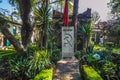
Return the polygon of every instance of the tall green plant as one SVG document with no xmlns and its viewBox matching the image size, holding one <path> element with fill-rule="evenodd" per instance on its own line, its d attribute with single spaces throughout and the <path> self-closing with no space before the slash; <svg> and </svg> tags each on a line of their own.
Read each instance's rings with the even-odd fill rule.
<svg viewBox="0 0 120 80">
<path fill-rule="evenodd" d="M 39 35 L 40 35 L 39 39 L 40 43 L 39 41 L 39 46 L 44 47 L 46 47 L 47 38 L 48 26 L 48 19 L 50 15 L 49 12 L 50 12 L 50 8 L 49 8 L 46 6 L 39 7 L 39 5 L 37 9 L 36 7 L 34 13 L 35 15 L 36 25 L 39 29 L 40 30 Z"/>
<path fill-rule="evenodd" d="M 83 45 L 84 43 L 84 47 L 86 50 L 89 45 L 90 38 L 91 30 L 90 24 L 85 24 L 82 26 L 81 27 L 78 31 L 82 37 Z"/>
</svg>

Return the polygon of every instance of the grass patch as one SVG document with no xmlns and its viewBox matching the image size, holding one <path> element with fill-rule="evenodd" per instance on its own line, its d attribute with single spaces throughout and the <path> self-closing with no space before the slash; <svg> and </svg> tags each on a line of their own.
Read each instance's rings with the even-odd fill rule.
<svg viewBox="0 0 120 80">
<path fill-rule="evenodd" d="M 94 68 L 84 65 L 83 68 L 83 74 L 84 80 L 103 80 L 101 76 L 94 70 Z"/>
<path fill-rule="evenodd" d="M 35 76 L 34 80 L 52 80 L 53 68 L 49 68 L 51 69 L 46 69 L 41 71 L 40 73 Z"/>
</svg>

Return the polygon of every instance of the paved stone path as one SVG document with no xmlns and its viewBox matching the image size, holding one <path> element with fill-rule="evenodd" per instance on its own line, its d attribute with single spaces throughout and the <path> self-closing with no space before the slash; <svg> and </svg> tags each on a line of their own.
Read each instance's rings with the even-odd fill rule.
<svg viewBox="0 0 120 80">
<path fill-rule="evenodd" d="M 76 59 L 63 59 L 59 61 L 58 60 L 57 66 L 55 67 L 57 67 L 55 71 L 53 76 L 53 80 L 82 80 L 80 79 L 79 66 L 79 61 Z"/>
</svg>

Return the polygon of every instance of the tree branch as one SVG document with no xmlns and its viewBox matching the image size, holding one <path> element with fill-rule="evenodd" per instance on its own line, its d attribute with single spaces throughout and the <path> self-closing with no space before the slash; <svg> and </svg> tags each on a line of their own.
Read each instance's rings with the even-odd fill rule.
<svg viewBox="0 0 120 80">
<path fill-rule="evenodd" d="M 14 37 L 8 29 L 8 28 L 4 26 L 1 24 L 0 23 L 0 28 L 2 31 L 2 32 L 5 36 L 10 42 L 14 47 L 17 52 L 22 52 L 23 50 L 22 46 L 18 40 Z"/>
</svg>

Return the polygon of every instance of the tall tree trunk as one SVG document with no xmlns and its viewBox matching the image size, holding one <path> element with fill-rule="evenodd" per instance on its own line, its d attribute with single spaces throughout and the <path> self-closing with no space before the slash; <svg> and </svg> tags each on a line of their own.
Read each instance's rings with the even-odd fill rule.
<svg viewBox="0 0 120 80">
<path fill-rule="evenodd" d="M 19 52 L 26 53 L 27 47 L 31 40 L 31 37 L 33 28 L 30 22 L 30 15 L 29 17 L 31 6 L 31 0 L 17 0 L 18 4 L 19 4 L 19 8 L 22 21 L 21 35 L 22 39 L 22 44 L 17 40 L 16 39 L 4 25 L 3 27 L 4 23 L 0 24 L 0 28 L 2 31 L 2 32 L 14 47 L 17 52 Z"/>
<path fill-rule="evenodd" d="M 18 40 L 14 37 L 8 29 L 8 28 L 0 24 L 0 28 L 2 31 L 2 32 L 10 42 L 14 47 L 17 52 L 23 52 L 22 46 Z"/>
<path fill-rule="evenodd" d="M 31 5 L 31 0 L 18 0 L 20 12 L 21 17 L 22 21 L 21 35 L 22 39 L 22 43 L 25 50 L 27 49 L 27 47 L 31 40 L 32 31 L 33 29 L 30 21 L 30 17 Z"/>
<path fill-rule="evenodd" d="M 78 8 L 79 0 L 74 0 L 73 15 L 72 22 L 73 22 L 72 24 L 74 27 L 74 29 L 75 33 L 74 31 L 75 35 L 75 39 L 77 40 L 77 20 Z M 75 44 L 75 49 L 77 49 L 77 44 Z"/>
<path fill-rule="evenodd" d="M 72 19 L 74 27 L 78 26 L 77 25 L 77 20 L 78 8 L 79 0 L 74 0 L 74 4 L 73 11 L 73 18 Z"/>
</svg>

